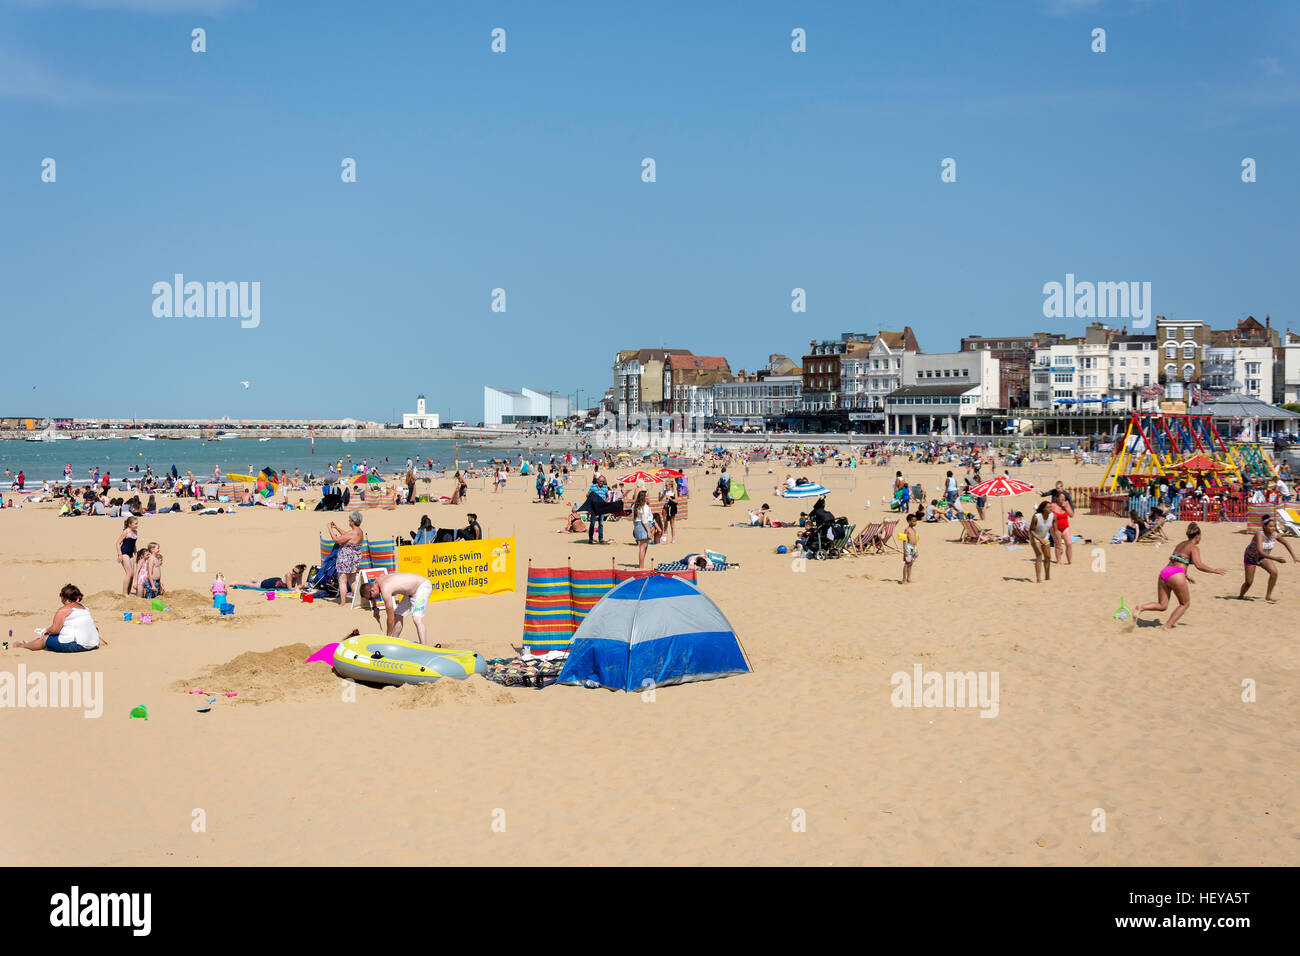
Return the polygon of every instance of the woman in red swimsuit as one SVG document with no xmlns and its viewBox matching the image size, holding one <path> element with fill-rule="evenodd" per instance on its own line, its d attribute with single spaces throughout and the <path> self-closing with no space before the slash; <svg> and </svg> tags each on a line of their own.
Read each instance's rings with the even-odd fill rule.
<svg viewBox="0 0 1300 956">
<path fill-rule="evenodd" d="M 1062 550 L 1064 550 L 1066 564 L 1072 564 L 1072 541 L 1069 529 L 1069 520 L 1073 515 L 1073 508 L 1064 494 L 1057 490 L 1052 490 L 1050 497 L 1050 509 L 1055 518 L 1055 550 L 1058 565 L 1062 560 Z"/>
</svg>

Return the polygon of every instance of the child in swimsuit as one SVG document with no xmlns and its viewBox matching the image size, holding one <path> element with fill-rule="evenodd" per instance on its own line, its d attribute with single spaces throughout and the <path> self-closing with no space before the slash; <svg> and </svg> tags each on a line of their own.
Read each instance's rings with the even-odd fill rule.
<svg viewBox="0 0 1300 956">
<path fill-rule="evenodd" d="M 915 514 L 910 514 L 907 519 L 907 529 L 903 552 L 903 564 L 902 583 L 906 584 L 911 582 L 912 569 L 918 555 L 919 535 L 916 528 L 917 524 L 917 518 Z"/>
</svg>

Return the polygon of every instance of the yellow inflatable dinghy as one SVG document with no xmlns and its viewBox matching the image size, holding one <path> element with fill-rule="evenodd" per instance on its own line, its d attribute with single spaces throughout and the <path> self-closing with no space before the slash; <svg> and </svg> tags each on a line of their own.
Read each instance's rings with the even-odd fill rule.
<svg viewBox="0 0 1300 956">
<path fill-rule="evenodd" d="M 444 678 L 464 679 L 473 674 L 486 674 L 486 660 L 472 651 L 444 649 L 380 635 L 360 635 L 341 641 L 335 651 L 333 662 L 334 670 L 342 676 L 366 682 L 390 684 L 425 683 Z"/>
</svg>

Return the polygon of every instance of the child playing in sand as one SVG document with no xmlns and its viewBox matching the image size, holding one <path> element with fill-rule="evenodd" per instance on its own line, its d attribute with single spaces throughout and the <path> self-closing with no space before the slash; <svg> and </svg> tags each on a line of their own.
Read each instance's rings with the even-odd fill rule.
<svg viewBox="0 0 1300 956">
<path fill-rule="evenodd" d="M 912 569 L 918 555 L 919 535 L 917 531 L 917 519 L 915 514 L 909 514 L 907 520 L 906 540 L 904 541 L 902 584 L 911 583 Z"/>
<path fill-rule="evenodd" d="M 153 593 L 146 593 L 145 596 L 149 598 L 161 597 L 163 593 L 162 575 L 163 555 L 159 550 L 155 555 L 152 561 L 152 567 L 150 572 L 151 578 L 148 585 L 148 590 Z"/>
<path fill-rule="evenodd" d="M 227 589 L 223 573 L 218 572 L 212 585 L 211 590 L 213 597 L 226 597 Z"/>
</svg>

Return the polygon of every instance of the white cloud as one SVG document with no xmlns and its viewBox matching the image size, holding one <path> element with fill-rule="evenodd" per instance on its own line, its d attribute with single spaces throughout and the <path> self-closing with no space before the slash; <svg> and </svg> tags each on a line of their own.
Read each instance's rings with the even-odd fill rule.
<svg viewBox="0 0 1300 956">
<path fill-rule="evenodd" d="M 88 80 L 63 74 L 41 62 L 26 55 L 0 49 L 0 98 L 35 101 L 61 106 L 69 106 L 104 98 L 104 91 Z"/>
<path fill-rule="evenodd" d="M 1270 76 L 1276 77 L 1281 76 L 1283 72 L 1279 58 L 1275 57 L 1259 57 L 1252 61 L 1264 72 Z"/>
</svg>

